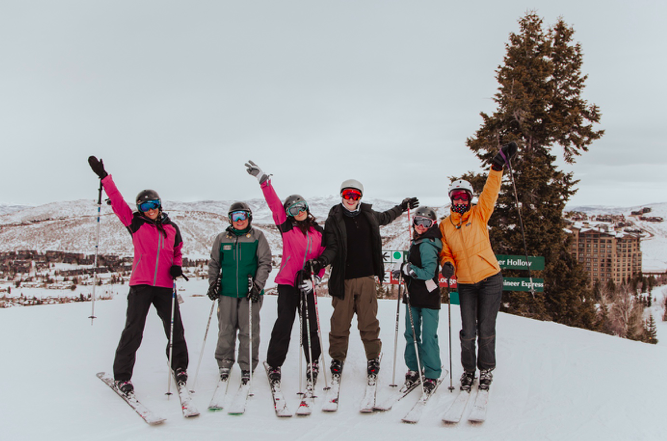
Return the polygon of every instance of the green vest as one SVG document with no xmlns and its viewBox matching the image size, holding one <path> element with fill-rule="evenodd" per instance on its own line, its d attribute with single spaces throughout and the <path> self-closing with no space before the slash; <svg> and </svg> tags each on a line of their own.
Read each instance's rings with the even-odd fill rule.
<svg viewBox="0 0 667 441">
<path fill-rule="evenodd" d="M 257 250 L 259 242 L 248 234 L 237 236 L 232 234 L 228 234 L 229 242 L 223 241 L 220 246 L 221 284 L 220 294 L 225 296 L 239 298 L 247 297 L 249 290 L 249 277 L 254 279 L 258 265 Z"/>
</svg>

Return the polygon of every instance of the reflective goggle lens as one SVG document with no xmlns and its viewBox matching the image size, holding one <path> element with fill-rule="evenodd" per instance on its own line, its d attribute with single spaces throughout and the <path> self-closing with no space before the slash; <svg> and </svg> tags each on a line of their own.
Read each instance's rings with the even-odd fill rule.
<svg viewBox="0 0 667 441">
<path fill-rule="evenodd" d="M 451 194 L 451 199 L 454 200 L 458 200 L 469 201 L 470 199 L 470 195 L 465 191 L 456 191 Z"/>
<path fill-rule="evenodd" d="M 350 199 L 355 201 L 360 199 L 362 195 L 360 191 L 353 189 L 347 189 L 342 192 L 342 197 L 345 199 Z"/>
<path fill-rule="evenodd" d="M 435 221 L 429 218 L 424 217 L 420 216 L 416 216 L 414 219 L 414 225 L 417 226 L 421 226 L 427 228 L 427 229 L 431 227 Z"/>
<path fill-rule="evenodd" d="M 138 207 L 140 212 L 146 212 L 152 209 L 159 209 L 161 206 L 160 200 L 151 200 L 140 203 Z"/>
<path fill-rule="evenodd" d="M 299 201 L 288 207 L 286 211 L 288 215 L 293 217 L 297 216 L 300 212 L 307 212 L 308 210 L 308 204 L 304 201 Z"/>
<path fill-rule="evenodd" d="M 236 211 L 231 213 L 230 214 L 230 218 L 232 222 L 242 221 L 248 219 L 249 217 L 248 213 L 245 211 Z"/>
</svg>

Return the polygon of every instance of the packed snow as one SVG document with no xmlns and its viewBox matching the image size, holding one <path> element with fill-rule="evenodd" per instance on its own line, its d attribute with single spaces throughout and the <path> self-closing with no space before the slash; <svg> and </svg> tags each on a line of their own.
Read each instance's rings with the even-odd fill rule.
<svg viewBox="0 0 667 441">
<path fill-rule="evenodd" d="M 667 323 L 660 321 L 666 287 L 655 287 L 653 313 L 658 325 L 658 345 L 646 344 L 548 322 L 541 322 L 501 313 L 498 320 L 497 365 L 486 422 L 475 425 L 464 421 L 472 407 L 469 401 L 462 423 L 445 426 L 440 418 L 458 392 L 449 392 L 449 375 L 429 403 L 418 425 L 407 425 L 400 421 L 418 397 L 414 392 L 386 413 L 362 414 L 357 411 L 365 380 L 365 358 L 355 322 L 351 328 L 350 349 L 343 375 L 339 410 L 335 413 L 321 413 L 324 379 L 321 373 L 315 409 L 311 417 L 276 418 L 266 377 L 260 365 L 253 380 L 253 393 L 242 417 L 206 410 L 217 381 L 217 368 L 214 358 L 217 320 L 214 313 L 196 383 L 195 376 L 212 301 L 203 295 L 208 284 L 203 279 L 180 283 L 185 302 L 181 305 L 190 357 L 189 385 L 201 414 L 198 418 L 184 419 L 176 396 L 167 397 L 166 339 L 157 315 L 151 309 L 132 378 L 140 401 L 168 421 L 159 426 L 148 426 L 134 411 L 94 375 L 99 371 L 111 372 L 115 348 L 124 324 L 127 286 L 117 286 L 113 300 L 95 302 L 95 320 L 91 326 L 91 302 L 0 309 L 0 333 L 3 337 L 3 361 L 0 372 L 3 382 L 0 406 L 3 440 L 140 440 L 144 441 L 241 439 L 246 440 L 410 440 L 414 439 L 481 440 L 661 440 L 665 433 L 664 404 L 667 388 L 660 370 L 667 364 L 667 340 Z M 378 402 L 391 390 L 396 300 L 381 300 L 379 307 L 384 353 L 379 379 Z M 298 403 L 299 362 L 297 321 L 283 375 L 283 390 L 293 411 Z M 276 312 L 276 296 L 266 296 L 262 310 L 260 359 L 265 355 Z M 458 306 L 452 305 L 451 312 L 454 387 L 462 371 L 458 358 L 460 319 Z M 440 313 L 440 344 L 445 368 L 449 369 L 447 304 Z M 402 355 L 405 344 L 402 334 L 405 309 L 401 308 L 396 380 L 400 382 L 406 370 Z M 319 298 L 319 307 L 326 348 L 331 310 L 330 298 Z M 239 382 L 240 372 L 236 364 L 232 374 L 227 405 Z"/>
</svg>

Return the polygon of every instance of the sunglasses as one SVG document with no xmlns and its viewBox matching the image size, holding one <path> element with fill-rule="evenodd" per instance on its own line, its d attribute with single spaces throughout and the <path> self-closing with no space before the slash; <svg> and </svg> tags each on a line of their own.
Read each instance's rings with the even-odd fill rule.
<svg viewBox="0 0 667 441">
<path fill-rule="evenodd" d="M 151 200 L 143 202 L 137 206 L 140 212 L 146 212 L 153 209 L 157 209 L 161 208 L 161 205 L 160 200 Z"/>
<path fill-rule="evenodd" d="M 351 189 L 345 189 L 341 194 L 344 199 L 350 199 L 355 201 L 361 199 L 362 195 L 362 194 L 359 190 Z"/>
<path fill-rule="evenodd" d="M 243 221 L 248 219 L 249 217 L 248 213 L 245 211 L 236 211 L 231 213 L 230 213 L 229 217 L 232 222 Z"/>
<path fill-rule="evenodd" d="M 300 212 L 307 212 L 308 210 L 308 204 L 304 201 L 298 201 L 286 209 L 286 211 L 287 215 L 293 217 L 297 216 Z"/>
<path fill-rule="evenodd" d="M 452 201 L 457 200 L 469 201 L 470 200 L 470 196 L 467 192 L 463 191 L 460 191 L 456 192 L 452 192 L 451 197 Z"/>
<path fill-rule="evenodd" d="M 416 216 L 414 219 L 414 222 L 413 222 L 415 226 L 421 226 L 427 228 L 427 229 L 431 227 L 435 222 L 435 221 L 429 218 L 420 216 Z"/>
</svg>

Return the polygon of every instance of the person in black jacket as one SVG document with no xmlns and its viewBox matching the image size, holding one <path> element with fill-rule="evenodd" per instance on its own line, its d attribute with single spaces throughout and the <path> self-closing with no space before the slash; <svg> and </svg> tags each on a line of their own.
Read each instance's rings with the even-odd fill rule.
<svg viewBox="0 0 667 441">
<path fill-rule="evenodd" d="M 392 276 L 396 279 L 403 277 L 407 293 L 404 299 L 410 309 L 406 314 L 405 329 L 406 346 L 404 354 L 405 362 L 409 369 L 406 375 L 406 382 L 418 382 L 420 377 L 419 370 L 420 364 L 424 378 L 424 390 L 429 393 L 433 391 L 442 372 L 439 343 L 437 335 L 439 322 L 439 311 L 441 307 L 441 296 L 438 284 L 439 272 L 439 255 L 443 245 L 435 211 L 428 207 L 421 207 L 416 210 L 413 224 L 414 234 L 408 254 L 408 261 L 402 265 L 401 269 L 393 272 Z M 415 349 L 414 340 L 417 342 L 419 363 Z M 415 336 L 413 336 L 413 323 Z"/>
<path fill-rule="evenodd" d="M 364 189 L 360 182 L 352 179 L 343 182 L 340 189 L 342 200 L 341 204 L 332 207 L 325 223 L 325 241 L 326 249 L 320 257 L 308 261 L 313 273 L 330 264 L 332 268 L 328 285 L 334 311 L 331 318 L 331 329 L 329 337 L 332 375 L 340 375 L 347 354 L 351 322 L 355 313 L 357 314 L 358 327 L 367 357 L 367 372 L 369 376 L 376 376 L 379 371 L 381 346 L 379 322 L 377 318 L 377 305 L 375 275 L 381 282 L 384 278 L 384 267 L 382 257 L 382 244 L 379 227 L 390 223 L 408 209 L 417 207 L 419 203 L 417 198 L 406 198 L 398 205 L 384 212 L 377 212 L 372 209 L 370 204 L 361 203 Z"/>
</svg>

